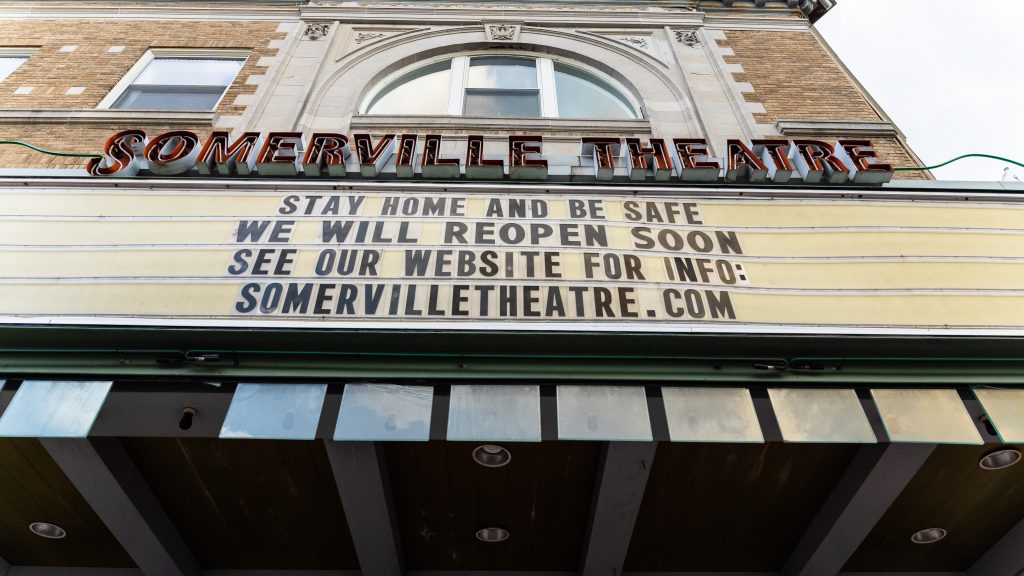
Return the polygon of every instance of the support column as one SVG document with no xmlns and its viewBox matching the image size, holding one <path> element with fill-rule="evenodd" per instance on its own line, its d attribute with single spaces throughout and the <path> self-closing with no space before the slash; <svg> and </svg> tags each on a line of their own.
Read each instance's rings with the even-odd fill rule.
<svg viewBox="0 0 1024 576">
<path fill-rule="evenodd" d="M 199 576 L 199 570 L 196 560 L 162 507 L 118 441 L 114 438 L 76 439 L 45 438 L 40 440 L 43 446 L 138 566 L 144 576 Z"/>
<path fill-rule="evenodd" d="M 859 451 L 791 554 L 782 571 L 782 576 L 825 576 L 838 574 L 849 559 L 935 449 L 935 444 L 879 444 L 862 446 Z"/>
<path fill-rule="evenodd" d="M 633 531 L 640 509 L 657 446 L 656 442 L 609 442 L 603 450 L 595 493 L 593 498 L 586 542 L 584 548 L 581 572 L 583 576 L 620 576 L 622 572 Z"/>
<path fill-rule="evenodd" d="M 967 572 L 967 576 L 1017 576 L 1024 573 L 1024 520 L 1021 520 L 1011 529 L 994 545 L 971 566 Z"/>
<path fill-rule="evenodd" d="M 402 552 L 382 442 L 336 442 L 325 439 L 325 445 L 360 565 L 362 576 L 401 576 L 403 572 Z"/>
</svg>

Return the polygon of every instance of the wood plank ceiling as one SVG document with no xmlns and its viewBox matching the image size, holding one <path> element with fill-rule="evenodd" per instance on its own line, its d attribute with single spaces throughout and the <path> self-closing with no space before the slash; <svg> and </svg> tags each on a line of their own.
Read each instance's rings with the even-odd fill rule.
<svg viewBox="0 0 1024 576">
<path fill-rule="evenodd" d="M 43 565 L 81 567 L 135 567 L 134 563 L 38 441 L 34 439 L 0 438 L 0 557 L 15 565 Z M 35 522 L 48 522 L 66 529 L 67 537 L 58 540 L 41 538 L 29 531 L 29 525 Z"/>
</svg>

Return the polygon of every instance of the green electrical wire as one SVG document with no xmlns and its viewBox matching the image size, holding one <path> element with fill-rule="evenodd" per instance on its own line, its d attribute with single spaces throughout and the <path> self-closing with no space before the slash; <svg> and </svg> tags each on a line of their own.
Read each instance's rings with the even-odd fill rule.
<svg viewBox="0 0 1024 576">
<path fill-rule="evenodd" d="M 960 156 L 943 163 L 934 166 L 922 167 L 900 167 L 894 168 L 894 171 L 919 171 L 932 170 L 944 167 L 960 160 L 968 158 L 983 158 L 1006 162 L 1024 168 L 1024 163 L 998 156 L 986 154 L 974 153 Z M 61 157 L 75 157 L 102 158 L 101 154 L 81 153 L 69 153 L 50 151 L 24 142 L 13 140 L 0 140 L 0 145 L 8 144 L 22 146 L 44 154 Z"/>
<path fill-rule="evenodd" d="M 1016 161 L 998 156 L 985 154 L 974 153 L 961 156 L 938 165 L 927 167 L 902 167 L 894 168 L 895 171 L 915 171 L 932 170 L 944 167 L 960 160 L 973 157 L 991 159 L 1009 163 L 1024 168 L 1024 164 Z"/>
<path fill-rule="evenodd" d="M 78 153 L 68 153 L 46 150 L 24 142 L 13 140 L 0 140 L 0 144 L 19 145 L 31 149 L 35 151 L 54 156 L 63 157 L 78 157 L 101 158 L 102 154 Z"/>
</svg>

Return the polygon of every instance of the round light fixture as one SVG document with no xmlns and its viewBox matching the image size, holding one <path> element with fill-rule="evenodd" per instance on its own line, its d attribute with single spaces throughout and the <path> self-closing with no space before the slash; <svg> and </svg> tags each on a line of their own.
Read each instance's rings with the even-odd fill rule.
<svg viewBox="0 0 1024 576">
<path fill-rule="evenodd" d="M 41 537 L 49 539 L 61 539 L 66 537 L 67 533 L 64 529 L 54 524 L 43 522 L 37 522 L 30 524 L 29 529 L 35 534 Z"/>
<path fill-rule="evenodd" d="M 916 544 L 929 544 L 937 542 L 943 539 L 947 536 L 947 531 L 940 528 L 931 528 L 929 529 L 921 530 L 911 536 L 911 541 Z"/>
<path fill-rule="evenodd" d="M 476 537 L 479 541 L 491 543 L 504 541 L 508 539 L 510 535 L 507 530 L 499 527 L 490 527 L 477 530 Z"/>
<path fill-rule="evenodd" d="M 483 466 L 491 468 L 496 468 L 505 466 L 511 461 L 511 455 L 509 451 L 502 446 L 488 444 L 476 447 L 473 451 L 472 456 L 474 461 Z"/>
<path fill-rule="evenodd" d="M 1023 456 L 1019 450 L 1011 448 L 1005 448 L 992 451 L 984 455 L 979 461 L 979 465 L 982 469 L 989 470 L 998 470 L 1006 468 L 1018 463 Z"/>
</svg>

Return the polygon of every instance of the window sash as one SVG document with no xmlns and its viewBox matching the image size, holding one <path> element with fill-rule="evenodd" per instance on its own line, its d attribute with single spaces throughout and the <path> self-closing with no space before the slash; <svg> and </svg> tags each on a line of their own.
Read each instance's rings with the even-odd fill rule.
<svg viewBox="0 0 1024 576">
<path fill-rule="evenodd" d="M 539 116 L 529 116 L 544 118 L 560 118 L 559 112 L 554 61 L 550 58 L 513 55 L 476 55 L 454 56 L 450 62 L 451 70 L 448 102 L 446 108 L 446 114 L 450 116 L 465 116 L 467 95 L 482 94 L 500 94 L 537 93 L 539 101 Z M 470 68 L 472 61 L 481 58 L 533 59 L 537 73 L 537 88 L 477 88 L 470 86 Z M 599 87 L 612 90 L 626 106 L 634 119 L 642 118 L 640 108 L 630 97 L 628 93 L 619 88 L 611 81 L 602 77 L 594 72 L 580 68 L 583 73 L 600 81 Z M 361 109 L 363 114 L 369 114 L 373 104 L 383 91 L 387 90 L 402 78 L 395 76 L 366 98 Z M 568 63 L 563 66 L 574 68 Z"/>
</svg>

